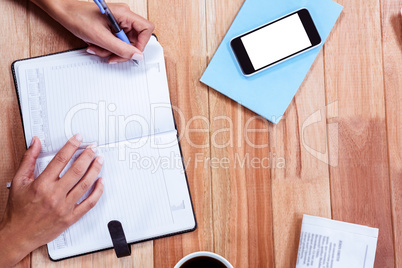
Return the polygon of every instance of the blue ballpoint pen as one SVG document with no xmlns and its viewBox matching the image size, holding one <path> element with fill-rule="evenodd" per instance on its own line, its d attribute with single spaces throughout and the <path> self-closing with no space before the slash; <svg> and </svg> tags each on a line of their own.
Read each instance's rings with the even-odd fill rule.
<svg viewBox="0 0 402 268">
<path fill-rule="evenodd" d="M 96 3 L 100 10 L 102 14 L 105 14 L 107 18 L 110 23 L 110 25 L 116 36 L 121 40 L 131 45 L 131 44 L 127 36 L 123 30 L 122 30 L 118 24 L 109 8 L 104 0 L 94 0 L 95 4 Z M 134 63 L 136 63 L 138 66 L 138 61 L 134 60 L 133 59 Z"/>
</svg>

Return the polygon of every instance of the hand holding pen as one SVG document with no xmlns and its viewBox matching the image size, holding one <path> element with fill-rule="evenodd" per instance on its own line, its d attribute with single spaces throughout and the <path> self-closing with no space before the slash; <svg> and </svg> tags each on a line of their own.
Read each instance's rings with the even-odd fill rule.
<svg viewBox="0 0 402 268">
<path fill-rule="evenodd" d="M 113 33 L 122 41 L 126 43 L 131 46 L 135 45 L 134 46 L 140 50 L 133 53 L 131 57 L 132 60 L 137 63 L 143 59 L 142 51 L 143 51 L 152 33 L 154 26 L 149 22 L 135 14 L 130 11 L 127 5 L 123 4 L 116 5 L 115 10 L 119 16 L 116 18 L 121 18 L 121 13 L 132 16 L 132 18 L 137 17 L 135 21 L 120 20 L 121 22 L 119 24 L 119 19 L 116 19 L 112 12 L 104 0 L 93 0 L 99 8 L 102 14 L 104 14 L 109 25 Z M 88 46 L 87 52 L 95 54 L 100 56 L 104 56 L 109 54 L 107 50 L 102 50 L 102 48 L 93 46 Z M 108 63 L 115 63 L 119 62 L 126 61 L 126 58 L 120 60 L 112 55 Z M 125 30 L 127 33 L 126 35 Z"/>
<path fill-rule="evenodd" d="M 152 34 L 154 27 L 152 23 L 131 11 L 127 4 L 117 3 L 110 3 L 108 6 L 109 11 L 113 12 L 113 17 L 116 24 L 110 23 L 110 18 L 106 18 L 105 15 L 100 12 L 100 8 L 93 2 L 70 0 L 57 1 L 53 0 L 30 0 L 43 9 L 51 16 L 76 36 L 88 44 L 87 52 L 102 57 L 109 57 L 109 63 L 125 62 L 131 59 L 137 60 L 141 60 L 143 56 L 142 53 Z M 129 42 L 123 41 L 117 37 L 117 25 L 126 36 Z"/>
<path fill-rule="evenodd" d="M 118 38 L 128 44 L 131 45 L 131 43 L 124 31 L 124 30 L 120 28 L 119 24 L 116 20 L 113 14 L 109 8 L 104 0 L 94 0 L 94 1 L 100 9 L 101 13 L 105 15 L 108 21 L 111 28 L 111 29 Z M 139 61 L 143 59 L 142 53 L 140 54 L 135 52 L 131 58 L 137 65 Z M 89 47 L 89 51 L 91 51 L 90 49 Z"/>
</svg>

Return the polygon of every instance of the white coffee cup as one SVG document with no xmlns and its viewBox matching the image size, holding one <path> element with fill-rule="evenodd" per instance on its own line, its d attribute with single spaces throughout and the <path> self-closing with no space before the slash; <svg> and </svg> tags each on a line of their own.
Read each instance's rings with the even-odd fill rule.
<svg viewBox="0 0 402 268">
<path fill-rule="evenodd" d="M 228 268 L 233 268 L 233 266 L 223 257 L 219 255 L 212 252 L 204 251 L 200 251 L 192 253 L 191 253 L 181 259 L 174 267 L 175 268 L 179 268 L 187 261 L 197 257 L 209 257 L 217 260 L 221 262 Z"/>
</svg>

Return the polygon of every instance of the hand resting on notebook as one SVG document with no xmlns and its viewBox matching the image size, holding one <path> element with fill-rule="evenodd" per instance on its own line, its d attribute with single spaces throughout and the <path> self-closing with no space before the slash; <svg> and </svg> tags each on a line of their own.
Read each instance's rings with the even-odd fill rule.
<svg viewBox="0 0 402 268">
<path fill-rule="evenodd" d="M 95 181 L 102 168 L 103 157 L 95 157 L 96 148 L 88 146 L 60 179 L 60 174 L 80 145 L 83 137 L 78 134 L 71 138 L 57 154 L 38 178 L 34 180 L 34 172 L 36 160 L 41 150 L 41 144 L 39 139 L 34 137 L 31 145 L 25 154 L 13 180 L 5 213 L 0 224 L 0 245 L 6 245 L 0 252 L 0 267 L 10 267 L 16 264 L 34 249 L 53 240 L 71 225 L 77 221 L 95 205 L 103 193 L 103 187 L 102 178 Z M 76 204 L 80 199 L 95 182 L 95 187 L 91 193 L 82 203 Z"/>
<path fill-rule="evenodd" d="M 75 0 L 31 0 L 72 33 L 76 36 L 84 41 L 89 45 L 87 52 L 102 57 L 109 57 L 109 63 L 125 62 L 130 59 L 141 60 L 143 57 L 142 53 L 151 36 L 155 26 L 147 20 L 131 11 L 127 4 L 119 3 L 114 3 L 108 4 L 117 21 L 126 34 L 132 45 L 127 44 L 116 37 L 111 31 L 106 18 L 100 12 L 96 4 L 92 1 L 86 2 Z"/>
</svg>

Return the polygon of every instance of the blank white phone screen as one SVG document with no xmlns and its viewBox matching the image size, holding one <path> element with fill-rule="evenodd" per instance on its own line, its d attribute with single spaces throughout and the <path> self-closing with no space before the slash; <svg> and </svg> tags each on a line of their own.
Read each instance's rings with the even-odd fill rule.
<svg viewBox="0 0 402 268">
<path fill-rule="evenodd" d="M 240 38 L 255 70 L 257 70 L 263 67 L 309 47 L 312 45 L 298 14 L 297 13 L 290 16 Z"/>
</svg>

